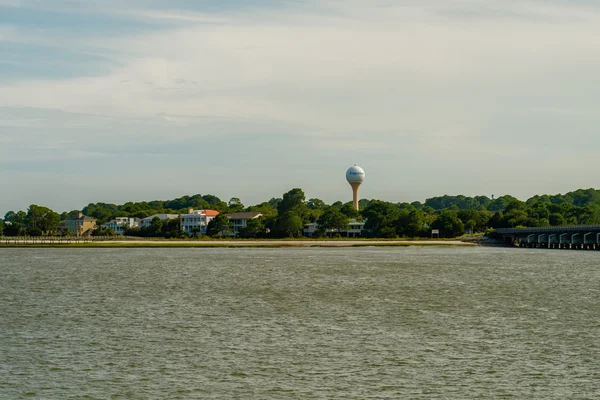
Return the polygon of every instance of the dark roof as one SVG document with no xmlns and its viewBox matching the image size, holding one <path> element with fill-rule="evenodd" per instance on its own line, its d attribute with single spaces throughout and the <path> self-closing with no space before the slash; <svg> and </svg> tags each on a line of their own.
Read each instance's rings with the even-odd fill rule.
<svg viewBox="0 0 600 400">
<path fill-rule="evenodd" d="M 253 219 L 263 215 L 262 213 L 258 212 L 239 212 L 241 213 L 225 214 L 226 218 L 233 219 Z"/>
<path fill-rule="evenodd" d="M 70 218 L 64 221 L 77 221 L 75 220 L 84 221 L 88 221 L 93 222 L 91 221 L 96 221 L 96 219 L 86 216 L 81 216 L 83 217 Z"/>
</svg>

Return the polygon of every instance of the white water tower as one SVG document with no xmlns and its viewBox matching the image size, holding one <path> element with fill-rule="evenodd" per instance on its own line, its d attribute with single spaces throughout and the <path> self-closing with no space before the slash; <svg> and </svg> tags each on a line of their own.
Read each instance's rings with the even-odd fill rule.
<svg viewBox="0 0 600 400">
<path fill-rule="evenodd" d="M 349 184 L 351 185 L 353 193 L 353 205 L 356 210 L 360 209 L 359 208 L 359 199 L 358 194 L 360 185 L 364 182 L 365 178 L 365 174 L 364 170 L 360 167 L 355 165 L 348 169 L 346 173 L 346 178 Z"/>
</svg>

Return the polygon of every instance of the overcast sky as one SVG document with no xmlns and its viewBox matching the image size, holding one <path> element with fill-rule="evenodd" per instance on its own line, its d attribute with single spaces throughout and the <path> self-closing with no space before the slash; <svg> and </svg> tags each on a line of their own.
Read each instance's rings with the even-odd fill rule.
<svg viewBox="0 0 600 400">
<path fill-rule="evenodd" d="M 351 201 L 351 189 L 345 181 L 345 169 L 356 163 L 367 171 L 360 197 L 409 202 L 443 194 L 488 195 L 511 194 L 524 199 L 534 194 L 562 193 L 579 188 L 598 187 L 597 156 L 600 146 L 600 1 L 586 0 L 286 0 L 102 0 L 0 0 L 0 213 L 38 203 L 60 211 L 80 208 L 91 202 L 119 202 L 175 198 L 187 194 L 214 194 L 226 200 L 235 195 L 248 205 L 279 196 L 291 188 L 302 187 L 309 198 Z"/>
</svg>

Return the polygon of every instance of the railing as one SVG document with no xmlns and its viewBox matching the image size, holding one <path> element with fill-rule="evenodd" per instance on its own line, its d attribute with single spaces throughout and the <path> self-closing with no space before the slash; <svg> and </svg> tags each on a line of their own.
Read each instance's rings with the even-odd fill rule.
<svg viewBox="0 0 600 400">
<path fill-rule="evenodd" d="M 558 232 L 569 232 L 592 231 L 600 231 L 600 225 L 570 225 L 566 226 L 557 226 L 543 227 L 521 228 L 508 228 L 496 229 L 496 233 L 501 234 L 522 234 L 522 235 L 530 233 Z"/>
<path fill-rule="evenodd" d="M 79 243 L 100 242 L 104 241 L 127 240 L 127 238 L 120 236 L 28 236 L 6 237 L 0 237 L 0 244 L 62 244 Z"/>
</svg>

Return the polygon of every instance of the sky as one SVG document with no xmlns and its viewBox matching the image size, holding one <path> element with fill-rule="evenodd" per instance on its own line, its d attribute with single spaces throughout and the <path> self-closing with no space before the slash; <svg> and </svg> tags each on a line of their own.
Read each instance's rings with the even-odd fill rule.
<svg viewBox="0 0 600 400">
<path fill-rule="evenodd" d="M 0 214 L 38 204 L 62 211 L 81 208 L 92 202 L 116 203 L 173 198 L 199 193 L 213 194 L 225 200 L 238 196 L 246 206 L 262 202 L 296 187 L 327 202 L 351 201 L 351 189 L 345 181 L 345 170 L 356 163 L 367 171 L 360 197 L 407 203 L 440 195 L 513 195 L 523 200 L 535 194 L 562 193 L 581 188 L 597 187 L 596 156 L 600 146 L 600 1 L 584 0 L 247 0 L 102 0 L 0 0 Z"/>
</svg>

